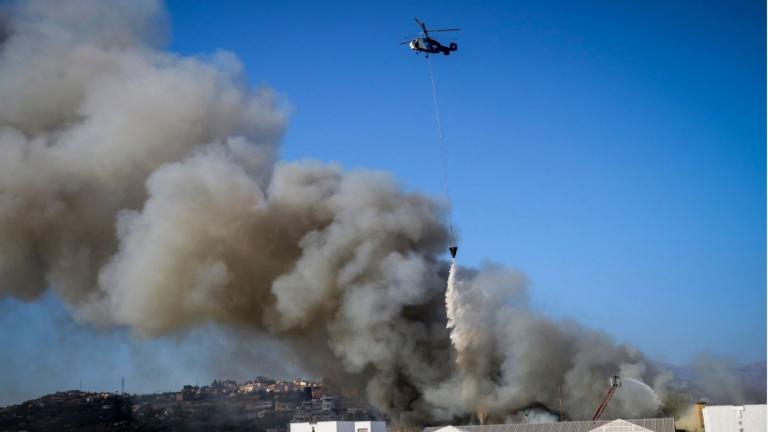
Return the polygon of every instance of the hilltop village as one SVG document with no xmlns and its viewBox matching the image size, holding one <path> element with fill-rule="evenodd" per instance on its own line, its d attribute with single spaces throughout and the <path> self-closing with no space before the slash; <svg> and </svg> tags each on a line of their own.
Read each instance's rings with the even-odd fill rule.
<svg viewBox="0 0 768 432">
<path fill-rule="evenodd" d="M 290 422 L 313 422 L 327 420 L 360 420 L 383 419 L 381 415 L 369 406 L 358 389 L 337 387 L 327 382 L 315 382 L 301 379 L 280 381 L 265 377 L 241 383 L 230 380 L 216 380 L 209 385 L 200 386 L 186 385 L 180 391 L 140 395 L 103 392 L 97 393 L 74 390 L 57 393 L 12 406 L 0 408 L 0 430 L 82 430 L 91 431 L 114 430 L 198 430 L 203 431 L 232 430 L 271 432 L 286 432 Z"/>
</svg>

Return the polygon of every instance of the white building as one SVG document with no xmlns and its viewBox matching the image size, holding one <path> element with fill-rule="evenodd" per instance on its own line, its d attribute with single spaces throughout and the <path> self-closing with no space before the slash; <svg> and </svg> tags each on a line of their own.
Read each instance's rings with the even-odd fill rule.
<svg viewBox="0 0 768 432">
<path fill-rule="evenodd" d="M 768 428 L 768 413 L 765 403 L 761 405 L 719 405 L 705 406 L 703 410 L 704 428 L 705 432 L 765 432 Z"/>
<path fill-rule="evenodd" d="M 386 422 L 381 421 L 322 421 L 315 423 L 290 423 L 290 432 L 387 432 Z"/>
<path fill-rule="evenodd" d="M 674 418 L 653 418 L 651 419 L 641 419 L 585 421 L 546 423 L 497 424 L 491 425 L 468 425 L 427 427 L 421 432 L 676 432 Z"/>
</svg>

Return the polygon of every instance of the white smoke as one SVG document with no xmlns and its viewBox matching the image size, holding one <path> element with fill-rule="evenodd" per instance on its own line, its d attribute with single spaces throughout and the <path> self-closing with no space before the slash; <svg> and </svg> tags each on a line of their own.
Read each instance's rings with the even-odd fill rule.
<svg viewBox="0 0 768 432">
<path fill-rule="evenodd" d="M 544 410 L 533 408 L 535 409 L 526 410 L 523 415 L 523 422 L 530 424 L 551 423 L 557 422 L 559 420 L 557 416 Z"/>
</svg>

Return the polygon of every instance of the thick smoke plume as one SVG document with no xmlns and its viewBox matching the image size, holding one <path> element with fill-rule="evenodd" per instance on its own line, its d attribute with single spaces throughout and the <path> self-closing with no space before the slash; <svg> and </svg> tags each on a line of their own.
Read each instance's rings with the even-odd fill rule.
<svg viewBox="0 0 768 432">
<path fill-rule="evenodd" d="M 403 191 L 389 175 L 378 172 L 346 172 L 337 165 L 317 162 L 276 163 L 279 142 L 287 121 L 278 97 L 268 89 L 249 89 L 237 58 L 223 51 L 208 57 L 185 57 L 162 52 L 163 6 L 155 1 L 32 1 L 9 6 L 0 29 L 0 295 L 32 301 L 52 289 L 80 320 L 102 326 L 126 327 L 143 336 L 163 335 L 210 323 L 273 335 L 299 354 L 316 373 L 364 384 L 371 403 L 406 423 L 444 421 L 455 419 L 502 420 L 531 412 L 531 418 L 551 418 L 561 395 L 568 418 L 587 419 L 607 389 L 607 378 L 617 372 L 630 379 L 605 416 L 642 417 L 676 409 L 669 376 L 654 369 L 640 352 L 572 322 L 553 322 L 529 311 L 525 279 L 518 273 L 498 266 L 451 270 L 447 317 L 443 295 L 449 266 L 440 259 L 446 248 L 445 209 L 427 197 Z"/>
<path fill-rule="evenodd" d="M 459 269 L 452 267 L 446 294 L 446 300 L 456 365 L 453 377 L 445 382 L 435 391 L 429 390 L 425 396 L 432 404 L 446 409 L 445 415 L 449 417 L 471 405 L 478 421 L 499 421 L 510 415 L 516 421 L 541 416 L 542 407 L 558 410 L 561 396 L 565 411 L 571 418 L 582 419 L 589 418 L 608 388 L 606 378 L 618 372 L 626 383 L 609 406 L 606 417 L 619 416 L 633 418 L 662 414 L 663 404 L 656 392 L 643 381 L 658 384 L 660 391 L 666 382 L 665 376 L 654 370 L 641 353 L 629 346 L 617 346 L 607 336 L 584 329 L 574 322 L 555 322 L 535 315 L 528 309 L 525 281 L 520 274 L 501 267 L 490 266 L 477 271 L 471 271 L 464 280 Z"/>
</svg>

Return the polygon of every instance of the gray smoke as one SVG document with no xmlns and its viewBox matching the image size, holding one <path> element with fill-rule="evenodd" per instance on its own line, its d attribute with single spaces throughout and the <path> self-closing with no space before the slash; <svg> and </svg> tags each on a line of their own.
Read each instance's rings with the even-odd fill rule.
<svg viewBox="0 0 768 432">
<path fill-rule="evenodd" d="M 655 390 L 642 382 L 656 383 L 662 391 L 665 382 L 643 354 L 629 346 L 617 345 L 606 335 L 585 329 L 573 322 L 556 322 L 536 315 L 529 310 L 524 278 L 519 274 L 503 267 L 487 266 L 464 277 L 461 271 L 455 276 L 457 287 L 449 287 L 449 293 L 455 290 L 453 304 L 460 304 L 449 315 L 454 315 L 452 334 L 456 355 L 456 369 L 453 377 L 435 390 L 430 390 L 424 395 L 433 405 L 442 407 L 446 420 L 470 407 L 480 421 L 500 421 L 510 414 L 529 413 L 531 404 L 543 405 L 553 411 L 559 408 L 561 395 L 564 412 L 573 419 L 589 418 L 608 389 L 608 378 L 614 374 L 621 374 L 627 382 L 606 410 L 606 417 L 646 417 L 661 414 L 663 405 Z"/>
<path fill-rule="evenodd" d="M 245 343 L 258 341 L 260 333 L 281 340 L 317 374 L 363 384 L 373 405 L 405 422 L 440 421 L 462 418 L 502 419 L 519 414 L 535 403 L 554 411 L 562 391 L 566 415 L 576 419 L 588 418 L 607 389 L 607 379 L 616 372 L 642 382 L 633 392 L 627 391 L 610 406 L 605 416 L 652 416 L 665 409 L 669 378 L 651 366 L 640 352 L 572 322 L 554 322 L 529 311 L 525 279 L 521 274 L 499 266 L 460 270 L 461 296 L 454 305 L 461 311 L 448 331 L 443 296 L 449 266 L 440 259 L 447 244 L 446 209 L 427 197 L 403 191 L 389 174 L 367 171 L 348 172 L 334 164 L 315 162 L 275 163 L 286 117 L 279 97 L 267 88 L 249 89 L 237 58 L 223 51 L 207 57 L 184 57 L 162 52 L 163 6 L 154 0 L 74 1 L 35 0 L 13 5 L 3 15 L 0 70 L 0 295 L 31 301 L 52 290 L 79 320 L 100 326 L 126 328 L 142 337 L 160 336 L 211 323 L 234 329 Z M 463 333 L 461 350 L 451 345 L 451 332 Z"/>
</svg>

